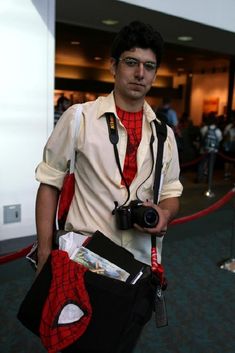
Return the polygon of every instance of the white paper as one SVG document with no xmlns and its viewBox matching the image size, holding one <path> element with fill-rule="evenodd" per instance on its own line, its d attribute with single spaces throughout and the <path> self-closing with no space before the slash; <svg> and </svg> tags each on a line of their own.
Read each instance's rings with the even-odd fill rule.
<svg viewBox="0 0 235 353">
<path fill-rule="evenodd" d="M 67 252 L 70 258 L 76 249 L 83 245 L 86 240 L 87 240 L 88 236 L 86 236 L 83 234 L 71 232 L 69 232 L 59 237 L 59 249 Z"/>
</svg>

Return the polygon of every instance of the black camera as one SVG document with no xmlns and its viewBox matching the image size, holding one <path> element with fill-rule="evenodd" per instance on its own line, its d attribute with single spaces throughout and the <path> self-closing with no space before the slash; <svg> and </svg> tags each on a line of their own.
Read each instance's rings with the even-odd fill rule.
<svg viewBox="0 0 235 353">
<path fill-rule="evenodd" d="M 145 206 L 144 206 L 142 202 L 138 200 L 133 200 L 135 201 L 131 201 L 129 205 L 125 206 L 121 206 L 116 209 L 116 217 L 117 225 L 120 230 L 127 230 L 133 227 L 134 222 L 135 223 L 140 226 L 144 228 L 152 228 L 156 226 L 158 224 L 159 216 L 157 212 L 153 207 Z"/>
</svg>

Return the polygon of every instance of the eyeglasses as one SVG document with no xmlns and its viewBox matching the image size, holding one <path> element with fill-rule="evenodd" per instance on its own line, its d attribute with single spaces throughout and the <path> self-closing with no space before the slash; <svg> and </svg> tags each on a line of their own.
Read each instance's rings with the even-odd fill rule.
<svg viewBox="0 0 235 353">
<path fill-rule="evenodd" d="M 142 63 L 145 69 L 150 72 L 153 71 L 155 71 L 157 67 L 157 63 L 150 61 L 143 62 L 135 58 L 131 57 L 127 57 L 125 58 L 119 58 L 120 63 L 121 62 L 123 62 L 127 65 L 126 66 L 133 68 L 140 67 L 138 66 Z"/>
</svg>

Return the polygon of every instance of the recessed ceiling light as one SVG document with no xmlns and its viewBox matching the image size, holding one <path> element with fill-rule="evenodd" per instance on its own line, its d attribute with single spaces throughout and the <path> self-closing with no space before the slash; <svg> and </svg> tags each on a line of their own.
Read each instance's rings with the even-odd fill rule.
<svg viewBox="0 0 235 353">
<path fill-rule="evenodd" d="M 102 23 L 108 26 L 112 26 L 117 24 L 120 22 L 118 20 L 110 19 L 105 19 L 101 21 L 103 22 Z"/>
<path fill-rule="evenodd" d="M 177 57 L 176 60 L 179 61 L 183 61 L 185 59 L 182 57 Z"/>
<path fill-rule="evenodd" d="M 80 42 L 78 41 L 71 41 L 70 44 L 73 45 L 80 45 Z"/>
<path fill-rule="evenodd" d="M 99 61 L 103 59 L 102 58 L 98 56 L 95 56 L 94 59 L 95 61 Z"/>
<path fill-rule="evenodd" d="M 193 38 L 190 36 L 178 36 L 177 40 L 178 39 L 180 41 L 189 42 L 187 41 L 192 41 Z"/>
</svg>

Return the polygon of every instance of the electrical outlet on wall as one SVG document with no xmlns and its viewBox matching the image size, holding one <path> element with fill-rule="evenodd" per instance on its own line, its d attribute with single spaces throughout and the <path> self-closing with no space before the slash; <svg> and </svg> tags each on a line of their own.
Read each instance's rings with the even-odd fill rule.
<svg viewBox="0 0 235 353">
<path fill-rule="evenodd" d="M 15 204 L 17 205 L 9 205 L 3 206 L 3 223 L 6 224 L 10 223 L 21 222 L 21 205 L 19 204 Z"/>
</svg>

